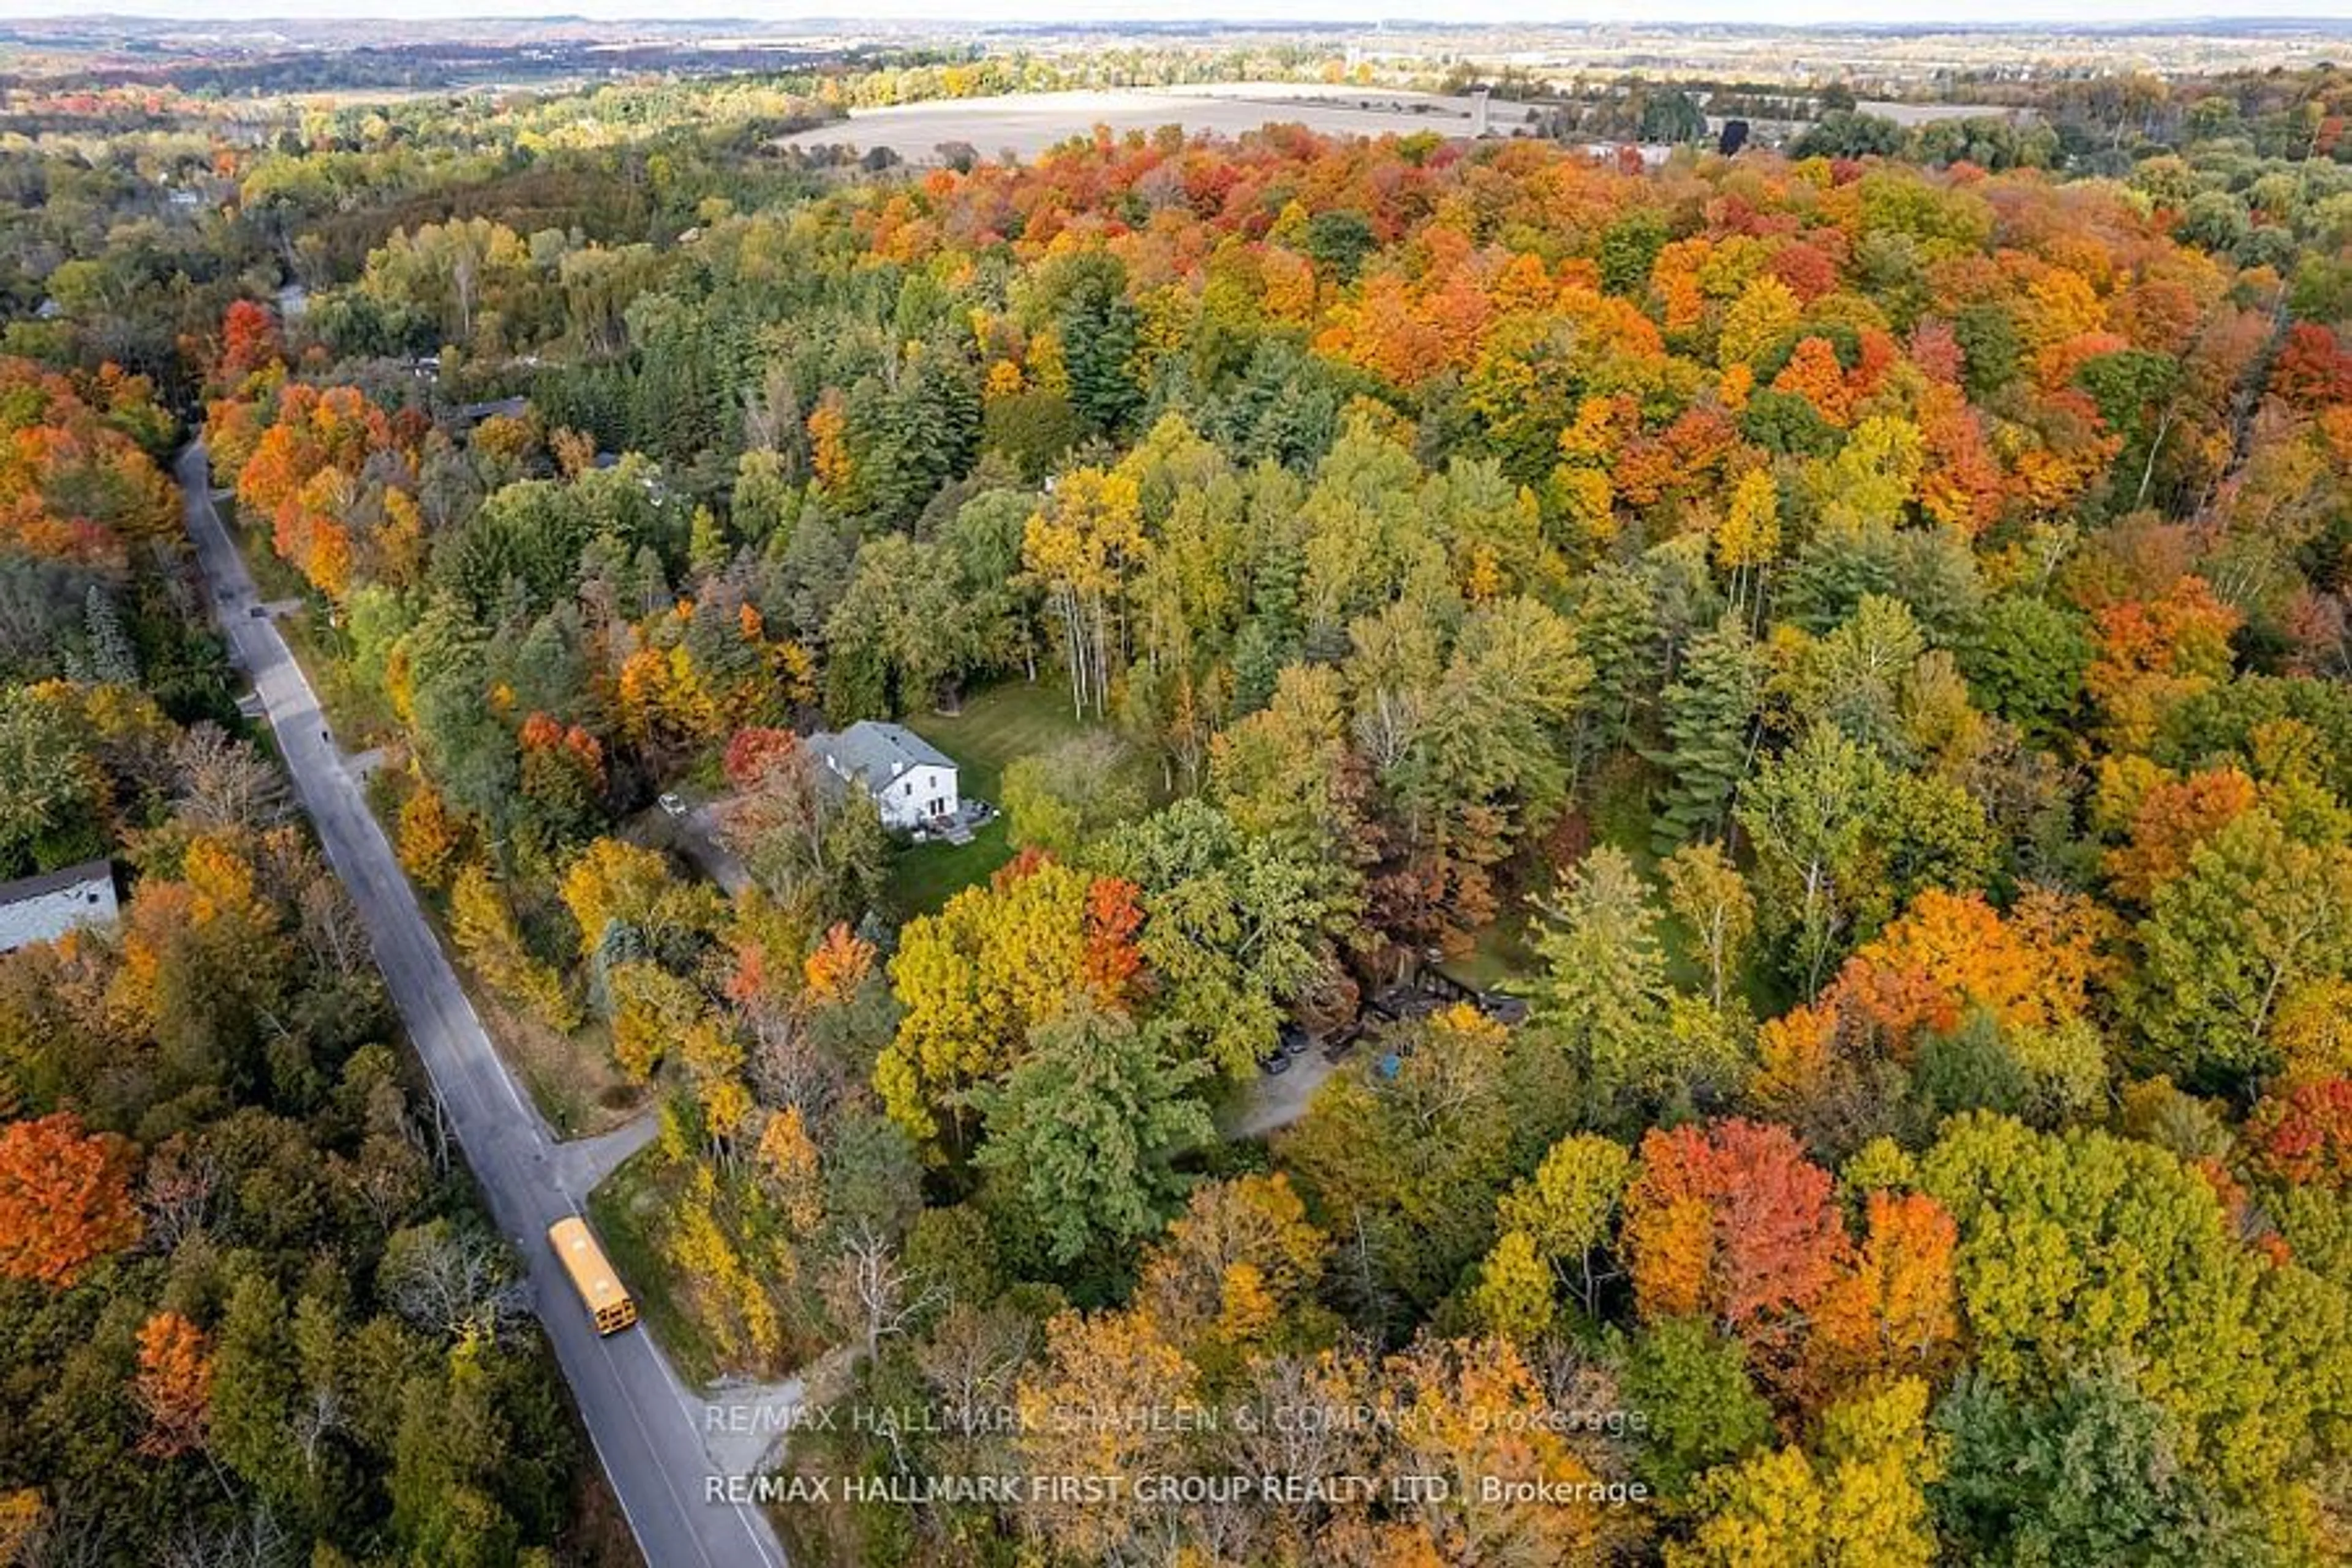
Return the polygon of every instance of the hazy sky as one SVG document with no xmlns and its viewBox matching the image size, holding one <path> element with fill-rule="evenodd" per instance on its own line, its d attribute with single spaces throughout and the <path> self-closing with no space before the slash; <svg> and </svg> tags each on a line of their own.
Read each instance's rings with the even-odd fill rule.
<svg viewBox="0 0 2352 1568">
<path fill-rule="evenodd" d="M 809 18 L 911 19 L 955 23 L 1054 19 L 1193 20 L 1220 17 L 1257 20 L 1370 21 L 1391 16 L 1445 22 L 1727 21 L 1811 24 L 1845 22 L 2113 23 L 2164 18 L 2279 16 L 2352 19 L 2352 0 L 1788 0 L 1774 5 L 1748 0 L 1600 0 L 1580 4 L 1529 0 L 1447 0 L 1419 5 L 1398 0 L 1213 0 L 1171 4 L 1167 0 L 689 0 L 666 6 L 645 0 L 91 0 L 88 10 L 194 19 L 268 16 L 346 19 L 379 16 L 435 19 L 570 15 L 617 19 L 650 16 L 772 19 L 783 24 Z M 18 17 L 68 14 L 84 9 L 58 0 L 0 0 L 0 16 Z"/>
</svg>

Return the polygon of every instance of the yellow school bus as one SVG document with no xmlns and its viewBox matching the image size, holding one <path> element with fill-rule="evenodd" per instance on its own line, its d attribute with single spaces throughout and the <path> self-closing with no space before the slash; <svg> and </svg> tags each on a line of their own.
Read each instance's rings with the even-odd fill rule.
<svg viewBox="0 0 2352 1568">
<path fill-rule="evenodd" d="M 607 1336 L 636 1323 L 637 1314 L 633 1300 L 620 1282 L 597 1241 L 581 1218 L 572 1215 L 557 1222 L 548 1232 L 548 1240 L 562 1261 L 599 1333 Z"/>
</svg>

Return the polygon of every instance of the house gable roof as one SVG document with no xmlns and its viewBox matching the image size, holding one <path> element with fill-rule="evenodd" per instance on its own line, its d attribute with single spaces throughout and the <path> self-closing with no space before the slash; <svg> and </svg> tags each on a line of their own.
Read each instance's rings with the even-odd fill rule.
<svg viewBox="0 0 2352 1568">
<path fill-rule="evenodd" d="M 836 775 L 858 780 L 870 793 L 877 794 L 913 767 L 929 766 L 955 771 L 957 763 L 902 724 L 861 720 L 839 732 L 820 732 L 810 736 L 806 744 Z"/>
<path fill-rule="evenodd" d="M 79 926 L 115 919 L 119 911 L 111 862 L 99 859 L 0 885 L 0 952 L 52 940 Z"/>
</svg>

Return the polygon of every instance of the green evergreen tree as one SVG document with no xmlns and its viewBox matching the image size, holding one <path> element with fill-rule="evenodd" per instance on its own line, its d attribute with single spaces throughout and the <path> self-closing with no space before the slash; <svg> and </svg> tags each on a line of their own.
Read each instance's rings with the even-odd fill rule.
<svg viewBox="0 0 2352 1568">
<path fill-rule="evenodd" d="M 1764 672 L 1762 654 L 1742 624 L 1730 616 L 1690 643 L 1679 676 L 1663 693 L 1662 711 L 1667 744 L 1650 758 L 1668 773 L 1654 833 L 1654 847 L 1662 854 L 1696 838 L 1718 838 L 1727 828 L 1731 801 L 1752 763 Z"/>
<path fill-rule="evenodd" d="M 222 1464 L 275 1506 L 288 1509 L 299 1503 L 303 1492 L 301 1459 L 292 1439 L 290 1421 L 294 1387 L 287 1332 L 288 1316 L 284 1296 L 265 1274 L 254 1273 L 236 1280 L 215 1336 L 211 1408 L 211 1450 Z"/>
<path fill-rule="evenodd" d="M 1081 1002 L 1031 1034 L 1028 1056 L 998 1084 L 972 1094 L 986 1119 L 987 1136 L 975 1162 L 999 1186 L 1003 1202 L 1040 1236 L 1051 1262 L 1065 1267 L 1100 1249 L 1129 1247 L 1158 1232 L 1174 1212 L 1190 1181 L 1173 1168 L 1175 1156 L 1214 1140 L 1214 1125 L 1191 1087 L 1209 1070 L 1203 1063 L 1174 1063 L 1163 1050 L 1157 1032 L 1139 1028 L 1129 1017 Z"/>
<path fill-rule="evenodd" d="M 1078 279 L 1065 304 L 1059 321 L 1070 385 L 1070 402 L 1092 435 L 1110 436 L 1126 429 L 1144 400 L 1131 370 L 1138 348 L 1138 316 L 1126 296 L 1125 268 L 1114 258 L 1097 252 L 1082 258 Z"/>
</svg>

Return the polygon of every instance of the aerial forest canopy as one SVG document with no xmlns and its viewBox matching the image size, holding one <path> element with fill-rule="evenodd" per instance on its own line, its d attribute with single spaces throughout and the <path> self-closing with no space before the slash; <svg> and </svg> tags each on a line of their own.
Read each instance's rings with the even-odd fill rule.
<svg viewBox="0 0 2352 1568">
<path fill-rule="evenodd" d="M 799 105 L 739 88 L 708 138 L 665 142 L 544 108 L 499 165 L 370 184 L 399 153 L 277 145 L 251 154 L 227 203 L 307 284 L 297 307 L 245 287 L 172 351 L 215 476 L 350 741 L 383 748 L 368 786 L 407 869 L 562 1131 L 653 1108 L 663 1131 L 593 1210 L 688 1376 L 804 1374 L 820 1403 L 1011 1408 L 1003 1428 L 796 1433 L 784 1462 L 809 1475 L 1407 1473 L 1451 1479 L 1446 1498 L 780 1504 L 795 1555 L 834 1563 L 2316 1563 L 2352 1545 L 2352 78 L 2322 68 L 2215 95 L 2093 173 L 1972 163 L 1958 132 L 1769 151 L 1608 159 L 1538 139 L 1077 136 L 1040 159 L 894 173 L 782 161 L 763 141 Z M 124 926 L 0 962 L 0 1525 L 86 1510 L 79 1442 L 54 1427 L 45 1346 L 219 1518 L 270 1517 L 365 1562 L 503 1562 L 542 1542 L 570 1443 L 491 1289 L 446 1321 L 419 1316 L 410 1278 L 470 1243 L 463 1200 L 403 1097 L 372 991 L 272 795 L 220 780 L 234 718 L 173 615 L 169 424 L 146 381 L 0 365 L 0 764 L 43 784 L 0 800 L 0 872 L 43 872 L 110 849 L 135 870 Z M 1003 815 L 913 843 L 825 759 L 861 720 L 911 724 Z M 418 1450 L 417 1411 L 446 1399 L 508 1436 L 552 1427 L 546 1475 Z M 38 1246 L 17 1209 L 60 1157 L 89 1165 L 86 1224 Z M 262 953 L 194 1032 L 168 1000 L 252 941 Z M 337 1196 L 225 1201 L 317 1146 Z M 75 313 L 10 329 L 18 353 L 69 362 L 95 340 Z M 331 1466 L 301 1446 L 320 1379 L 351 1400 Z M 1070 1407 L 1221 1413 L 1106 1432 L 1048 1418 Z M 1310 1441 L 1262 1416 L 1304 1404 L 1381 1416 Z M 506 184 L 549 204 L 543 224 L 454 193 Z M 224 1200 L 163 1210 L 201 1152 Z M 429 1458 L 468 1504 L 420 1514 Z M 598 195 L 578 157 L 646 175 Z"/>
</svg>

